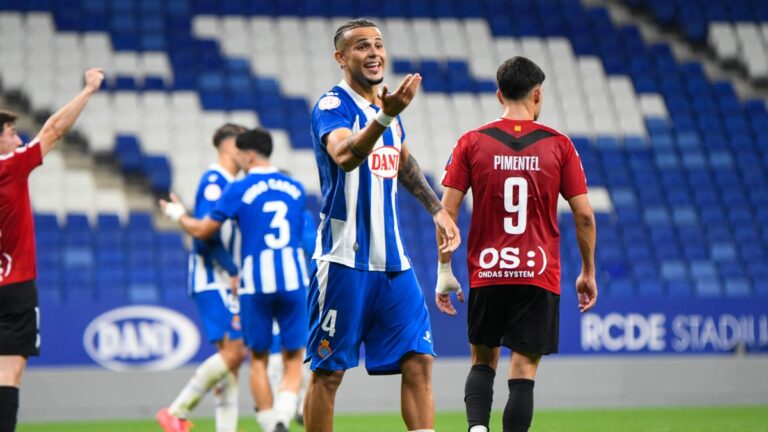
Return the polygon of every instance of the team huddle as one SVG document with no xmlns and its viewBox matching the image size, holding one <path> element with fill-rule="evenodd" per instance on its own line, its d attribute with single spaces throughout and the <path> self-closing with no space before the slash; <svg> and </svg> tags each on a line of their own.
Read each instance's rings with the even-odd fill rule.
<svg viewBox="0 0 768 432">
<path fill-rule="evenodd" d="M 199 310 L 207 338 L 218 351 L 203 362 L 169 406 L 158 411 L 157 420 L 164 432 L 189 431 L 189 414 L 208 391 L 216 398 L 216 431 L 238 431 L 238 371 L 248 354 L 250 358 L 250 384 L 258 423 L 264 432 L 287 431 L 297 415 L 309 431 L 332 431 L 336 393 L 346 370 L 359 365 L 361 344 L 365 344 L 365 367 L 370 375 L 401 374 L 402 417 L 408 431 L 434 431 L 432 368 L 436 353 L 426 300 L 404 246 L 397 197 L 399 186 L 414 195 L 434 220 L 438 258 L 435 302 L 440 311 L 455 316 L 452 294 L 462 303 L 466 298 L 451 268 L 451 255 L 462 243 L 456 220 L 465 195 L 471 189 L 474 203 L 468 243 L 468 335 L 473 361 L 464 386 L 468 431 L 488 431 L 496 370 L 502 344 L 512 350 L 508 378 L 509 394 L 503 416 L 504 431 L 527 431 L 532 421 L 534 379 L 542 355 L 558 352 L 560 273 L 557 197 L 565 197 L 573 213 L 583 265 L 576 284 L 581 312 L 591 309 L 597 300 L 594 257 L 596 227 L 580 159 L 571 141 L 564 135 L 535 121 L 542 109 L 544 72 L 526 57 L 512 57 L 496 71 L 501 117 L 460 136 L 448 160 L 442 180 L 442 201 L 431 188 L 409 147 L 406 124 L 401 116 L 415 96 L 423 77 L 409 73 L 394 90 L 382 85 L 387 57 L 381 32 L 373 21 L 352 20 L 339 27 L 334 35 L 335 59 L 344 73 L 340 82 L 321 95 L 313 108 L 310 127 L 320 179 L 322 199 L 317 229 L 306 209 L 305 187 L 269 162 L 274 145 L 269 131 L 232 124 L 222 125 L 212 136 L 219 158 L 202 176 L 191 214 L 174 196 L 160 203 L 164 214 L 194 238 L 189 264 L 189 291 Z M 4 386 L 14 389 L 18 407 L 18 380 L 28 355 L 37 355 L 36 349 L 18 350 L 0 325 L 0 358 L 21 358 L 16 381 L 0 382 L 0 408 L 6 395 Z M 19 159 L 19 151 L 10 139 L 0 147 L 0 192 L 10 174 L 7 152 Z M 19 289 L 34 290 L 34 268 L 31 278 L 9 279 Z M 73 123 L 88 99 L 84 96 L 67 119 Z M 15 423 L 16 411 L 0 412 L 0 422 Z M 267 371 L 278 363 L 284 369 L 278 383 Z M 0 229 L 6 231 L 6 209 L 1 210 Z M 99 88 L 89 81 L 88 96 Z M 0 296 L 13 289 L 2 285 Z M 41 134 L 36 142 L 51 142 Z"/>
</svg>

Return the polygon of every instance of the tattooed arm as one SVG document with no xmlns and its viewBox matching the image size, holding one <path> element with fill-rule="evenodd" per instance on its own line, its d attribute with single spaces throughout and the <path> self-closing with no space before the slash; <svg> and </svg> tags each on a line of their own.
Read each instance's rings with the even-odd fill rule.
<svg viewBox="0 0 768 432">
<path fill-rule="evenodd" d="M 450 252 L 456 249 L 460 244 L 461 240 L 458 227 L 452 218 L 444 208 L 434 192 L 427 182 L 423 172 L 415 159 L 408 150 L 405 143 L 402 144 L 398 174 L 398 180 L 410 193 L 414 195 L 425 208 L 430 212 L 438 230 L 442 236 L 443 242 L 440 248 L 440 252 Z"/>
<path fill-rule="evenodd" d="M 422 205 L 433 215 L 440 211 L 443 207 L 440 201 L 428 183 L 421 168 L 414 157 L 410 153 L 404 143 L 401 149 L 398 176 L 398 180 L 411 194 L 415 196 Z"/>
</svg>

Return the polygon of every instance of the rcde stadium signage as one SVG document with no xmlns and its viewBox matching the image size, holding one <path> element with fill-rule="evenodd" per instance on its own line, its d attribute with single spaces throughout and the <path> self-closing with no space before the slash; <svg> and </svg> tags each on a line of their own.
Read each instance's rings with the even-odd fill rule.
<svg viewBox="0 0 768 432">
<path fill-rule="evenodd" d="M 116 371 L 137 370 L 152 371 L 174 369 L 186 363 L 197 353 L 200 346 L 200 334 L 195 324 L 182 314 L 167 308 L 152 306 L 130 306 L 110 310 L 94 318 L 87 326 L 83 334 L 83 345 L 89 357 L 105 368 Z"/>
<path fill-rule="evenodd" d="M 606 351 L 610 352 L 647 350 L 653 352 L 662 352 L 670 350 L 676 352 L 692 352 L 715 351 L 731 352 L 739 348 L 758 350 L 768 347 L 768 315 L 743 315 L 723 314 L 714 316 L 694 314 L 681 314 L 672 316 L 668 321 L 666 314 L 656 313 L 645 315 L 634 313 L 626 314 L 612 313 L 602 316 L 592 313 L 587 313 L 581 319 L 581 348 L 585 351 Z"/>
<path fill-rule="evenodd" d="M 599 299 L 596 308 L 582 315 L 575 308 L 561 307 L 561 317 L 560 352 L 564 354 L 596 354 L 683 353 L 688 354 L 705 353 L 768 352 L 768 304 L 747 299 L 660 299 L 656 301 L 649 299 L 625 299 L 610 298 Z M 560 305 L 577 302 L 566 290 Z"/>
</svg>

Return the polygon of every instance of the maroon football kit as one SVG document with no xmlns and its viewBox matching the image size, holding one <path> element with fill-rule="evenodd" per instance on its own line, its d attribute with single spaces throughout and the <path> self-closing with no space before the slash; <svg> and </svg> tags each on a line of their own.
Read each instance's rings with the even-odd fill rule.
<svg viewBox="0 0 768 432">
<path fill-rule="evenodd" d="M 559 231 L 557 221 L 557 207 L 559 194 L 567 199 L 587 192 L 586 180 L 578 153 L 569 138 L 555 130 L 533 121 L 498 119 L 463 135 L 456 144 L 446 167 L 442 182 L 444 186 L 467 192 L 471 187 L 473 200 L 472 217 L 468 241 L 468 265 L 471 288 L 498 285 L 534 285 L 560 295 L 560 276 Z"/>
</svg>

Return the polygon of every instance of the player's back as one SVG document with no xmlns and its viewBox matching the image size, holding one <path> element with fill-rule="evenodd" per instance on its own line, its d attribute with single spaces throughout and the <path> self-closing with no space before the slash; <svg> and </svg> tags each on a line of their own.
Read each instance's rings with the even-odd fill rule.
<svg viewBox="0 0 768 432">
<path fill-rule="evenodd" d="M 560 193 L 567 198 L 586 191 L 586 185 L 578 156 L 570 140 L 559 132 L 533 121 L 515 121 L 507 119 L 499 119 L 462 135 L 449 163 L 443 185 L 462 190 L 473 189 L 473 212 L 469 238 L 468 255 L 472 287 L 509 283 L 535 284 L 559 294 L 559 231 L 557 223 L 557 204 Z"/>
<path fill-rule="evenodd" d="M 243 179 L 233 183 L 231 187 L 236 191 L 232 198 L 239 197 L 238 209 L 236 213 L 239 228 L 242 234 L 242 265 L 244 293 L 255 292 L 269 293 L 279 291 L 292 291 L 306 286 L 308 282 L 304 251 L 301 246 L 306 200 L 304 189 L 301 183 L 273 168 L 263 169 L 255 168 Z"/>
</svg>

